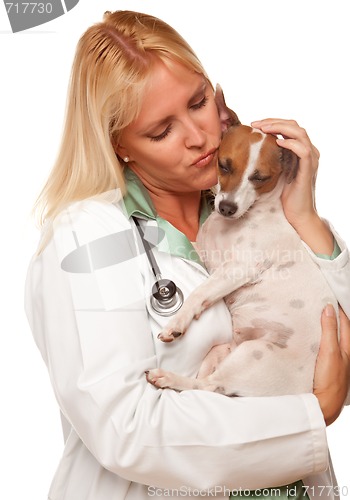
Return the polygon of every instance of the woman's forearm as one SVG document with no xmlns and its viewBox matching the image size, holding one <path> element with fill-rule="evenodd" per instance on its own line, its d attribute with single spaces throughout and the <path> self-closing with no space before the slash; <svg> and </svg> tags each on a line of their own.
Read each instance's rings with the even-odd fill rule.
<svg viewBox="0 0 350 500">
<path fill-rule="evenodd" d="M 293 226 L 301 238 L 315 254 L 319 254 L 328 256 L 332 255 L 334 248 L 334 237 L 327 224 L 320 218 L 316 212 L 314 214 L 308 216 L 294 224 Z"/>
</svg>

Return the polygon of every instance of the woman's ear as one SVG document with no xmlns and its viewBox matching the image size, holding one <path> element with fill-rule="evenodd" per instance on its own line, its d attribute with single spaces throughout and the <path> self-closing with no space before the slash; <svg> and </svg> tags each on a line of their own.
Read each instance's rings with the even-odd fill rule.
<svg viewBox="0 0 350 500">
<path fill-rule="evenodd" d="M 115 153 L 126 163 L 128 163 L 130 161 L 130 157 L 129 156 L 126 148 L 121 145 L 116 145 L 118 146 L 114 147 Z"/>
<path fill-rule="evenodd" d="M 222 132 L 226 132 L 227 129 L 232 126 L 237 126 L 241 124 L 239 119 L 235 112 L 228 108 L 225 102 L 224 95 L 221 87 L 218 85 L 216 85 L 215 100 L 218 109 L 219 117 L 221 122 L 221 126 Z"/>
</svg>

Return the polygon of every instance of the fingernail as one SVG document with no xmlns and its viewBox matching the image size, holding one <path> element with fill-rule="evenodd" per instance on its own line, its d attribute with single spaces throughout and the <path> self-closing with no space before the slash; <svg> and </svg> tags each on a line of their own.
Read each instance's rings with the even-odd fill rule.
<svg viewBox="0 0 350 500">
<path fill-rule="evenodd" d="M 325 308 L 325 313 L 327 317 L 333 317 L 335 316 L 335 312 L 333 306 L 331 304 L 327 304 Z"/>
</svg>

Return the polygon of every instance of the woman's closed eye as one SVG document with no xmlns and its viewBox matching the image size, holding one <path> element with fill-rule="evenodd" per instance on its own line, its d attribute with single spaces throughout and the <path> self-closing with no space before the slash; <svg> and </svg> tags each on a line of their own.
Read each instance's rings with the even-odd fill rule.
<svg viewBox="0 0 350 500">
<path fill-rule="evenodd" d="M 168 136 L 169 133 L 171 132 L 172 126 L 170 123 L 165 129 L 164 131 L 157 135 L 153 136 L 149 136 L 150 140 L 155 142 L 160 141 Z"/>
<path fill-rule="evenodd" d="M 205 95 L 200 101 L 190 106 L 190 109 L 195 110 L 203 108 L 207 103 L 208 101 L 208 96 Z"/>
<path fill-rule="evenodd" d="M 164 139 L 168 136 L 172 129 L 172 124 L 170 123 L 160 134 L 154 135 L 149 135 L 150 140 L 154 142 L 156 142 L 160 141 Z M 189 109 L 194 110 L 198 110 L 202 108 L 206 105 L 208 101 L 208 98 L 209 97 L 205 96 L 198 102 L 190 105 Z"/>
</svg>

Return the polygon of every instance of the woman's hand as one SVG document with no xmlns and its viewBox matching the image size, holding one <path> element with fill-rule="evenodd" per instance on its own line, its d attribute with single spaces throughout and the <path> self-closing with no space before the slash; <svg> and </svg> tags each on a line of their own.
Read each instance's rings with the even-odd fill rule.
<svg viewBox="0 0 350 500">
<path fill-rule="evenodd" d="M 327 305 L 322 314 L 322 335 L 320 348 L 316 364 L 314 380 L 314 388 L 313 392 L 318 399 L 326 424 L 329 425 L 336 420 L 342 409 L 349 389 L 350 369 L 350 321 L 340 309 L 340 338 L 338 342 L 337 321 L 334 309 L 331 305 Z"/>
<path fill-rule="evenodd" d="M 290 224 L 294 227 L 303 241 L 316 253 L 332 255 L 334 246 L 333 237 L 327 226 L 320 218 L 317 213 L 315 205 L 315 184 L 320 154 L 316 147 L 312 144 L 307 133 L 296 121 L 291 120 L 273 119 L 271 118 L 252 123 L 253 127 L 258 128 L 264 132 L 284 137 L 276 140 L 277 144 L 294 152 L 299 158 L 299 170 L 296 178 L 291 184 L 287 184 L 284 189 L 282 195 L 282 202 L 285 215 Z"/>
</svg>

